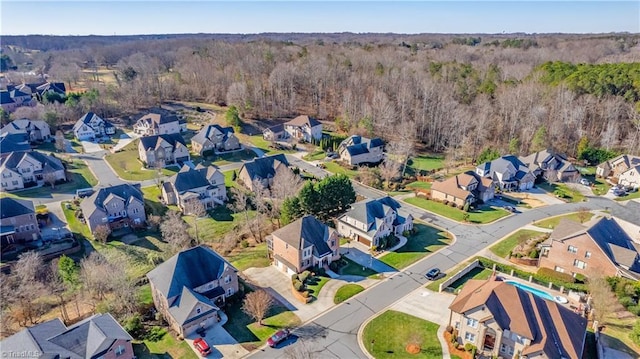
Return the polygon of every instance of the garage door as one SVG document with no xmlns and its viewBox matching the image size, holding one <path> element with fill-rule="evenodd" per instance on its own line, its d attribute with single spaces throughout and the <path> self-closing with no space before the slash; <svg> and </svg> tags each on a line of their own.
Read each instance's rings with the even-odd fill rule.
<svg viewBox="0 0 640 359">
<path fill-rule="evenodd" d="M 371 245 L 371 241 L 358 235 L 357 240 L 359 242 L 365 244 L 365 245 L 370 247 Z"/>
</svg>

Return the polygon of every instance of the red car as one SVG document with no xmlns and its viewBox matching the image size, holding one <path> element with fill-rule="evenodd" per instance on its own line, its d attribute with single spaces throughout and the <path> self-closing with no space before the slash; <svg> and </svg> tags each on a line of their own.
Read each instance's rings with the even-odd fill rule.
<svg viewBox="0 0 640 359">
<path fill-rule="evenodd" d="M 207 343 L 203 338 L 198 338 L 194 340 L 194 344 L 195 348 L 199 351 L 201 355 L 206 356 L 206 355 L 211 354 L 211 349 Z"/>
<path fill-rule="evenodd" d="M 291 332 L 287 329 L 282 329 L 277 332 L 268 339 L 267 342 L 268 345 L 273 348 L 274 347 L 281 342 L 285 340 L 289 337 L 290 333 Z"/>
</svg>

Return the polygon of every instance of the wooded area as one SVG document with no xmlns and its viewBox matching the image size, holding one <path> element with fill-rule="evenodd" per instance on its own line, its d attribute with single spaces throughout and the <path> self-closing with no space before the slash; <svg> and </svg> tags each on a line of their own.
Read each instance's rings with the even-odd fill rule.
<svg viewBox="0 0 640 359">
<path fill-rule="evenodd" d="M 9 62 L 22 71 L 32 70 L 68 84 L 68 91 L 97 89 L 86 96 L 79 96 L 64 105 L 50 104 L 33 115 L 56 121 L 75 120 L 88 109 L 107 117 L 135 113 L 137 109 L 170 100 L 178 100 L 237 106 L 243 118 L 268 119 L 306 114 L 335 123 L 335 128 L 346 132 L 380 136 L 387 140 L 415 140 L 431 151 L 447 153 L 451 159 L 475 160 L 485 149 L 492 148 L 502 153 L 526 154 L 541 147 L 551 147 L 576 157 L 580 140 L 586 138 L 591 147 L 615 152 L 640 154 L 640 60 L 639 36 L 628 34 L 594 35 L 484 35 L 480 36 L 369 34 L 261 34 L 257 35 L 198 35 L 131 37 L 82 37 L 74 47 L 74 37 L 57 37 L 44 41 L 39 37 L 3 37 L 4 62 Z M 110 70 L 113 81 L 88 82 L 81 79 L 99 68 Z M 29 79 L 17 72 L 7 72 L 4 76 L 15 83 Z"/>
</svg>

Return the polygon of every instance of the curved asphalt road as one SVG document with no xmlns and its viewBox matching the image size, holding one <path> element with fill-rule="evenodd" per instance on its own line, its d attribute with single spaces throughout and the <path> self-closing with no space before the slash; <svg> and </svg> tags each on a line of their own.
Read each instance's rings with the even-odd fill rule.
<svg viewBox="0 0 640 359">
<path fill-rule="evenodd" d="M 583 206 L 592 210 L 602 210 L 620 205 L 613 201 L 599 197 L 590 197 L 587 202 L 555 205 L 525 211 L 508 217 L 488 225 L 471 225 L 458 223 L 429 213 L 423 210 L 404 203 L 401 212 L 410 213 L 417 219 L 446 229 L 455 235 L 456 239 L 454 243 L 427 257 L 358 295 L 326 312 L 293 331 L 294 336 L 283 345 L 288 346 L 304 346 L 300 350 L 316 352 L 321 358 L 368 358 L 360 349 L 357 339 L 358 329 L 366 320 L 416 289 L 425 286 L 428 282 L 423 274 L 434 266 L 446 271 L 476 254 L 499 239 L 529 223 L 549 217 L 576 211 Z M 251 354 L 251 358 L 290 358 L 282 347 L 274 349 L 266 347 Z M 381 197 L 375 190 L 355 185 L 356 191 L 370 198 Z M 301 168 L 305 166 L 295 161 Z"/>
</svg>

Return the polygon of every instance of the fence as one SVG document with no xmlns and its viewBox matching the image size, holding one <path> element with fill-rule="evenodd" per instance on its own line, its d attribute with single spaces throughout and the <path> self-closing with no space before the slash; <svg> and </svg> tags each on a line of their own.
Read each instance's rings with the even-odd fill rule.
<svg viewBox="0 0 640 359">
<path fill-rule="evenodd" d="M 440 282 L 439 288 L 439 292 L 442 292 L 444 288 L 448 287 L 456 281 L 463 277 L 463 276 L 467 274 L 477 267 L 481 267 L 479 260 L 475 260 L 457 273 L 452 276 L 441 283 Z"/>
</svg>

